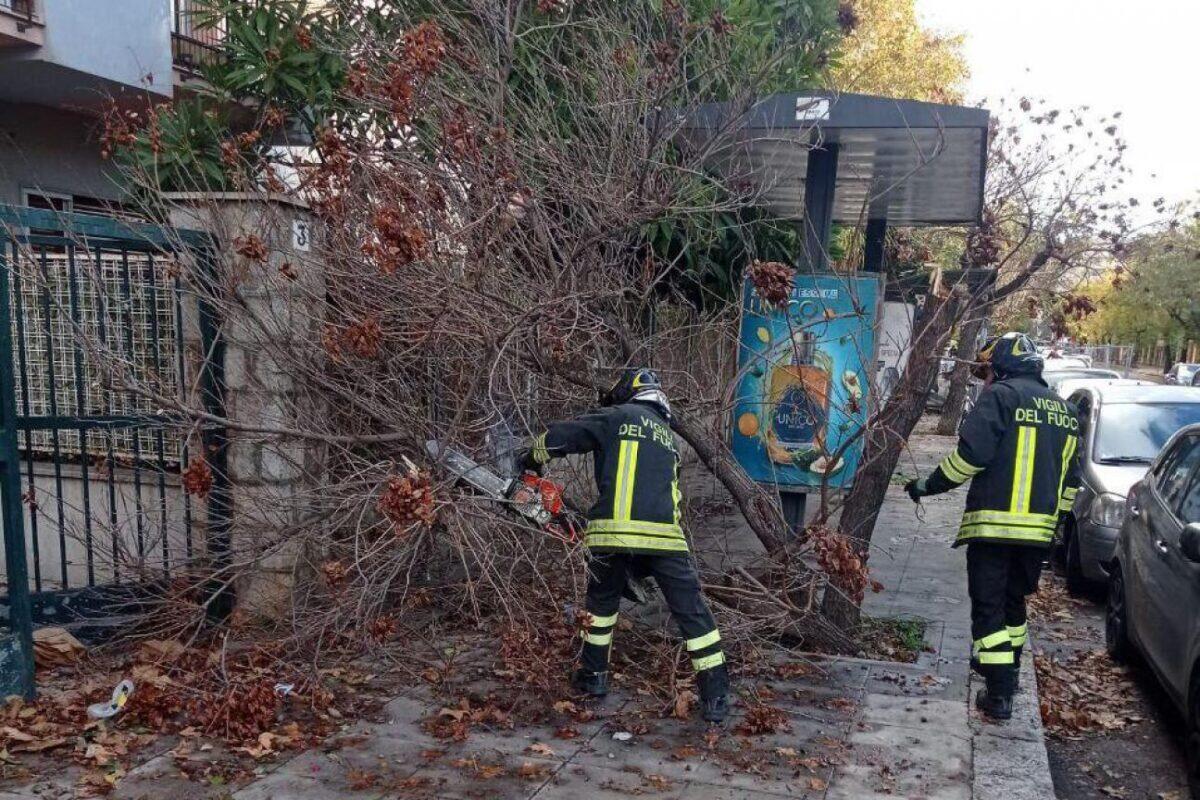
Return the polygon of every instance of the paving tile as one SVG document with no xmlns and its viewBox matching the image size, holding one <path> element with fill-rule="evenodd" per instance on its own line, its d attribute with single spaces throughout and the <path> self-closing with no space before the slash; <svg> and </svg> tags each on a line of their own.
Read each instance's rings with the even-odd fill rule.
<svg viewBox="0 0 1200 800">
<path fill-rule="evenodd" d="M 881 796 L 929 798 L 933 800 L 968 800 L 971 796 L 971 740 L 963 736 L 961 723 L 956 730 L 944 730 L 930 726 L 922 730 L 901 726 L 873 725 L 866 729 L 853 731 L 849 738 L 852 756 L 838 768 L 826 798 L 830 800 L 846 800 Z"/>
<path fill-rule="evenodd" d="M 760 736 L 742 736 L 727 732 L 719 742 L 715 752 L 709 750 L 700 729 L 689 737 L 677 733 L 666 740 L 686 743 L 691 749 L 683 755 L 668 748 L 652 748 L 653 740 L 643 743 L 637 739 L 624 743 L 598 738 L 572 759 L 571 766 L 610 768 L 643 775 L 661 775 L 673 782 L 688 782 L 720 788 L 772 793 L 787 796 L 797 792 L 795 760 L 831 754 L 831 745 L 840 742 L 844 735 L 845 724 L 834 727 L 826 723 L 792 716 L 791 730 Z"/>
<path fill-rule="evenodd" d="M 656 773 L 646 773 L 590 764 L 584 765 L 571 764 L 554 775 L 533 797 L 537 800 L 625 800 L 633 796 L 647 795 L 659 800 L 679 800 L 683 795 L 686 785 L 685 781 Z"/>
<path fill-rule="evenodd" d="M 825 796 L 824 779 L 818 779 L 817 783 L 810 785 L 805 781 L 801 780 L 780 784 L 775 791 L 761 791 L 739 787 L 718 786 L 699 782 L 689 783 L 682 794 L 683 800 L 778 800 L 783 797 L 816 800 Z"/>
<path fill-rule="evenodd" d="M 382 796 L 383 790 L 364 792 L 353 792 L 346 785 L 338 786 L 332 783 L 285 772 L 277 772 L 261 779 L 233 794 L 233 800 L 280 800 L 285 797 L 289 800 L 373 800 Z"/>
<path fill-rule="evenodd" d="M 868 724 L 921 729 L 931 727 L 962 738 L 969 738 L 970 732 L 966 724 L 967 708 L 964 702 L 925 697 L 921 698 L 879 694 L 870 694 L 866 699 L 860 713 L 860 719 Z"/>
</svg>

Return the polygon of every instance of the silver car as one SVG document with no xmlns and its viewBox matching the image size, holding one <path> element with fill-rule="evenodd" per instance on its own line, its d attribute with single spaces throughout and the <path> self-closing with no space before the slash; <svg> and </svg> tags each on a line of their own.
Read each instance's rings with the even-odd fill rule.
<svg viewBox="0 0 1200 800">
<path fill-rule="evenodd" d="M 1134 484 L 1128 496 L 1127 510 L 1113 559 L 1107 564 L 1110 575 L 1106 619 L 1106 641 L 1110 654 L 1119 661 L 1136 647 L 1187 720 L 1187 748 L 1190 796 L 1200 800 L 1200 593 L 1200 425 L 1194 425 L 1176 433 L 1139 483 Z"/>
<path fill-rule="evenodd" d="M 1184 363 L 1180 362 L 1175 364 L 1164 376 L 1165 383 L 1171 385 L 1182 385 L 1187 386 L 1192 385 L 1194 376 L 1200 372 L 1200 364 L 1192 363 Z"/>
<path fill-rule="evenodd" d="M 1067 381 L 1082 379 L 1119 379 L 1123 376 L 1117 371 L 1108 369 L 1079 367 L 1073 369 L 1043 370 L 1043 378 L 1051 390 L 1061 395 L 1060 386 Z"/>
<path fill-rule="evenodd" d="M 1069 591 L 1077 593 L 1086 590 L 1091 582 L 1107 580 L 1106 564 L 1112 557 L 1118 533 L 1125 516 L 1125 500 L 1131 486 L 1142 478 L 1165 442 L 1181 428 L 1200 421 L 1200 388 L 1155 385 L 1097 382 L 1078 389 L 1069 398 L 1078 411 L 1081 424 L 1080 450 L 1081 484 L 1073 509 L 1064 517 L 1060 529 L 1060 541 Z"/>
</svg>

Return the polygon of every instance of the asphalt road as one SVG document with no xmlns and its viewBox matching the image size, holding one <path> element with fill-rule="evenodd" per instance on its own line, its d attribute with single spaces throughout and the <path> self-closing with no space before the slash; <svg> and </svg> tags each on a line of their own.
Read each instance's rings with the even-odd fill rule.
<svg viewBox="0 0 1200 800">
<path fill-rule="evenodd" d="M 1047 749 L 1056 793 L 1059 800 L 1083 800 L 1087 798 L 1124 798 L 1128 800 L 1189 800 L 1186 787 L 1183 720 L 1148 668 L 1135 659 L 1123 681 L 1113 689 L 1124 702 L 1121 712 L 1122 726 L 1112 730 L 1047 736 Z M 1104 648 L 1104 607 L 1102 591 L 1089 598 L 1068 598 L 1059 575 L 1049 574 L 1043 577 L 1043 594 L 1052 601 L 1047 613 L 1040 614 L 1034 624 L 1037 651 L 1067 665 L 1084 654 Z"/>
</svg>

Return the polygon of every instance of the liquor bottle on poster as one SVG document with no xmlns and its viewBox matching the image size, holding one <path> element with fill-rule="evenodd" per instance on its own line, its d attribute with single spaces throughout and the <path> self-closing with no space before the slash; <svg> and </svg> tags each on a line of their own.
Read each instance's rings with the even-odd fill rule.
<svg viewBox="0 0 1200 800">
<path fill-rule="evenodd" d="M 768 386 L 769 427 L 767 433 L 767 450 L 772 461 L 781 464 L 795 464 L 805 469 L 824 449 L 828 419 L 831 372 L 819 365 L 815 337 L 810 332 L 801 332 L 794 335 L 789 349 L 770 371 Z"/>
</svg>

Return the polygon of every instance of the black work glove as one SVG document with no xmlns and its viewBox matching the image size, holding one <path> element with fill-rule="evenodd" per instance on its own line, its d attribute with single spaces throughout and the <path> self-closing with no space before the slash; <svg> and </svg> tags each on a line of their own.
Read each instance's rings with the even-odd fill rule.
<svg viewBox="0 0 1200 800">
<path fill-rule="evenodd" d="M 926 496 L 925 479 L 915 479 L 908 482 L 904 488 L 911 500 L 915 503 L 919 502 L 922 497 Z"/>
<path fill-rule="evenodd" d="M 532 449 L 527 448 L 519 451 L 515 454 L 515 463 L 519 472 L 533 472 L 539 475 L 543 474 L 544 465 L 538 462 L 534 459 Z"/>
</svg>

